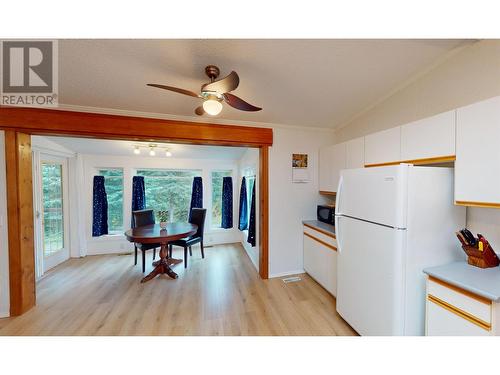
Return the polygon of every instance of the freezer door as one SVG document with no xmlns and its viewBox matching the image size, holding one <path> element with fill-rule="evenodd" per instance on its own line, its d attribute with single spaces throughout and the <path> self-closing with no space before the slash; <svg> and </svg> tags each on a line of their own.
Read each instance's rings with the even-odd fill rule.
<svg viewBox="0 0 500 375">
<path fill-rule="evenodd" d="M 339 215 L 357 218 L 397 228 L 406 228 L 407 189 L 408 173 L 408 169 L 412 167 L 406 164 L 401 165 L 381 167 L 354 169 L 342 170 L 338 188 L 336 207 L 336 214 Z"/>
<path fill-rule="evenodd" d="M 336 217 L 337 228 L 338 260 L 337 301 L 337 311 L 360 335 L 402 335 L 404 331 L 404 291 L 403 262 L 404 254 L 405 230 L 395 229 L 346 217 Z"/>
</svg>

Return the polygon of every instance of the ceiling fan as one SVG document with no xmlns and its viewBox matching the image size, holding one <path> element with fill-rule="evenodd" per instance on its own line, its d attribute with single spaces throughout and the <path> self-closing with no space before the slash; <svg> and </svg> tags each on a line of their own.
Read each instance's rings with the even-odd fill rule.
<svg viewBox="0 0 500 375">
<path fill-rule="evenodd" d="M 234 70 L 227 76 L 221 79 L 217 80 L 220 73 L 219 67 L 212 65 L 208 65 L 205 69 L 206 75 L 210 78 L 210 82 L 202 85 L 200 95 L 192 91 L 170 86 L 158 84 L 146 84 L 149 86 L 171 91 L 194 97 L 204 99 L 203 104 L 195 109 L 195 113 L 200 116 L 206 113 L 210 115 L 214 116 L 220 113 L 223 107 L 221 102 L 225 102 L 232 107 L 244 111 L 259 111 L 263 109 L 252 105 L 242 99 L 230 93 L 238 87 L 239 83 L 239 76 Z"/>
</svg>

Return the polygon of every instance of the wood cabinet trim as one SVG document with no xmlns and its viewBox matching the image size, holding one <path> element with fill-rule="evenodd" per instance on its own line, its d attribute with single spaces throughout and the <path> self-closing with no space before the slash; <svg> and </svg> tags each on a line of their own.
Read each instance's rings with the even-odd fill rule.
<svg viewBox="0 0 500 375">
<path fill-rule="evenodd" d="M 332 233 L 317 227 L 304 223 L 303 224 L 303 225 L 309 228 L 317 231 L 323 234 L 332 238 L 336 239 L 336 238 L 335 234 Z"/>
<path fill-rule="evenodd" d="M 490 324 L 475 316 L 444 301 L 439 298 L 429 294 L 427 297 L 428 301 L 429 301 L 464 319 L 474 324 L 487 331 L 491 331 L 491 324 Z"/>
<path fill-rule="evenodd" d="M 337 251 L 337 249 L 336 247 L 321 240 L 315 237 L 308 233 L 304 232 L 303 233 L 304 235 L 318 242 L 328 248 L 334 251 Z"/>
<path fill-rule="evenodd" d="M 429 158 L 416 159 L 408 160 L 403 160 L 383 163 L 365 164 L 365 168 L 384 166 L 397 165 L 403 163 L 418 165 L 427 164 L 434 164 L 447 162 L 451 162 L 456 160 L 456 155 L 450 155 L 446 156 L 442 156 Z"/>
<path fill-rule="evenodd" d="M 456 206 L 457 205 L 464 206 L 469 206 L 487 208 L 500 208 L 500 203 L 485 202 L 465 201 L 455 201 Z"/>
<path fill-rule="evenodd" d="M 443 286 L 454 291 L 463 295 L 486 305 L 490 306 L 492 305 L 492 301 L 488 299 L 478 295 L 446 282 L 436 278 L 432 276 L 429 276 L 428 279 L 430 281 Z"/>
<path fill-rule="evenodd" d="M 338 193 L 329 191 L 324 191 L 320 190 L 319 193 L 319 194 L 326 195 L 332 195 L 334 196 Z"/>
</svg>

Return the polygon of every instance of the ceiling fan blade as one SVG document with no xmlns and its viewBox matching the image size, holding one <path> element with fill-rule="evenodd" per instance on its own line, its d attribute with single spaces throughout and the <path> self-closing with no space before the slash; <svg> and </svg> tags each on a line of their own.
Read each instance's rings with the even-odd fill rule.
<svg viewBox="0 0 500 375">
<path fill-rule="evenodd" d="M 223 94 L 234 90 L 238 87 L 239 83 L 239 78 L 238 74 L 233 70 L 228 76 L 219 80 L 207 84 L 203 86 L 203 91 L 214 91 Z"/>
<path fill-rule="evenodd" d="M 195 114 L 199 116 L 203 116 L 201 115 L 205 114 L 205 112 L 203 108 L 203 106 L 200 106 L 195 109 Z"/>
<path fill-rule="evenodd" d="M 250 104 L 246 102 L 240 98 L 232 94 L 226 93 L 223 95 L 226 103 L 227 103 L 231 106 L 237 109 L 245 111 L 259 111 L 263 109 Z"/>
<path fill-rule="evenodd" d="M 175 92 L 194 97 L 201 98 L 201 96 L 200 95 L 188 90 L 183 89 L 170 86 L 163 85 L 157 84 L 147 84 L 147 86 L 155 87 L 158 88 Z"/>
</svg>

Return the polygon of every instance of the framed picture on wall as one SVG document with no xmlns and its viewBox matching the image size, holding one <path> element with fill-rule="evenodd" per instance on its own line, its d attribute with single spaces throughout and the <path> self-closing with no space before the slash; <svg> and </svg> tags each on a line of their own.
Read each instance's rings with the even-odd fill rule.
<svg viewBox="0 0 500 375">
<path fill-rule="evenodd" d="M 308 154 L 298 154 L 293 153 L 292 156 L 292 183 L 304 183 L 310 181 L 308 165 Z"/>
</svg>

